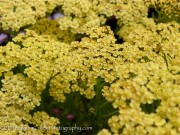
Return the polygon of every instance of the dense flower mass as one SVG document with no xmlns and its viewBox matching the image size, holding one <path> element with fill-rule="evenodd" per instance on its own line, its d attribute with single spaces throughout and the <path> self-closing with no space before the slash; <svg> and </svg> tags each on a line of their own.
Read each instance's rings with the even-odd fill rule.
<svg viewBox="0 0 180 135">
<path fill-rule="evenodd" d="M 51 12 L 62 0 L 23 0 L 1 0 L 0 3 L 1 7 L 0 12 L 0 22 L 3 28 L 4 29 L 9 30 L 7 29 L 15 30 L 19 30 L 19 28 L 27 25 L 34 24 L 40 17 L 44 17 L 46 14 L 46 12 Z"/>
<path fill-rule="evenodd" d="M 50 97 L 59 103 L 59 108 L 61 108 L 63 103 L 67 100 L 67 95 L 74 93 L 78 93 L 86 98 L 78 105 L 91 113 L 97 123 L 93 124 L 97 126 L 101 125 L 94 134 L 103 135 L 119 134 L 126 135 L 151 135 L 155 134 L 164 135 L 176 135 L 180 134 L 180 31 L 180 4 L 178 0 L 75 0 L 0 0 L 0 31 L 6 32 L 6 36 L 13 38 L 4 45 L 0 46 L 0 97 L 1 101 L 0 106 L 1 110 L 0 115 L 0 134 L 40 134 L 44 135 L 49 134 L 60 134 L 58 127 L 62 119 L 55 118 L 42 107 L 44 97 L 43 94 L 46 90 Z M 100 108 L 108 103 L 112 104 L 113 108 L 117 109 L 116 114 L 112 112 L 107 122 L 109 127 L 103 125 L 99 121 Z M 60 11 L 64 16 L 53 20 L 47 18 L 49 15 Z M 63 115 L 72 114 L 74 121 L 77 116 L 67 111 L 56 109 L 60 111 L 56 115 Z M 106 22 L 114 18 L 116 28 L 114 29 Z M 106 102 L 100 106 L 102 98 L 100 99 L 101 94 Z M 77 97 L 73 98 L 66 108 L 71 104 L 76 101 Z M 95 107 L 89 105 L 90 100 L 94 101 Z M 85 125 L 91 124 L 88 119 Z M 47 105 L 51 100 L 47 99 Z"/>
</svg>

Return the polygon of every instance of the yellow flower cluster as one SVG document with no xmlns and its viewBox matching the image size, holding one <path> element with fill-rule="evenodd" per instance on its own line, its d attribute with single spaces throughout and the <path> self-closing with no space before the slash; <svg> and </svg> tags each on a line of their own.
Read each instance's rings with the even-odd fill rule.
<svg viewBox="0 0 180 135">
<path fill-rule="evenodd" d="M 27 30 L 25 34 L 20 34 L 12 40 L 17 44 L 21 44 L 19 45 L 22 46 L 20 54 L 22 59 L 18 62 L 27 67 L 24 72 L 31 78 L 35 80 L 37 84 L 39 90 L 43 90 L 45 87 L 49 79 L 59 72 L 59 70 L 61 67 L 60 65 L 56 65 L 58 64 L 57 60 L 58 58 L 63 61 L 66 59 L 64 55 L 63 57 L 63 51 L 65 54 L 68 50 L 68 45 L 61 43 L 60 43 L 55 40 L 50 36 L 45 34 L 45 35 L 40 36 L 37 34 L 32 30 Z"/>
<path fill-rule="evenodd" d="M 120 46 L 115 44 L 115 39 L 112 32 L 109 27 L 102 27 L 98 28 L 90 29 L 86 33 L 89 33 L 90 38 L 83 38 L 81 42 L 74 41 L 70 45 L 63 43 L 58 42 L 49 36 L 45 34 L 40 36 L 32 30 L 27 30 L 25 34 L 20 34 L 12 40 L 17 44 L 18 42 L 22 47 L 20 52 L 21 58 L 19 62 L 27 67 L 24 72 L 30 78 L 37 82 L 37 90 L 43 90 L 46 86 L 46 84 L 51 77 L 52 79 L 50 85 L 50 95 L 54 97 L 57 101 L 61 101 L 61 102 L 65 100 L 64 93 L 69 93 L 72 91 L 79 91 L 88 98 L 94 98 L 95 92 L 93 89 L 96 82 L 96 78 L 99 76 L 103 77 L 108 82 L 112 82 L 116 78 L 113 69 L 115 64 L 116 64 L 115 60 L 120 61 L 122 58 L 116 58 Z M 108 38 L 110 40 L 105 40 Z"/>
<path fill-rule="evenodd" d="M 115 15 L 118 20 L 119 25 L 126 24 L 130 22 L 142 22 L 142 19 L 147 16 L 148 7 L 145 5 L 143 0 L 121 0 L 123 1 L 118 1 L 117 0 L 116 5 L 118 5 L 119 9 L 120 10 L 116 12 Z"/>
<path fill-rule="evenodd" d="M 2 73 L 10 70 L 13 68 L 19 63 L 20 59 L 20 48 L 19 46 L 14 44 L 12 42 L 8 43 L 4 48 L 4 46 L 0 46 L 0 76 L 2 76 Z"/>
<path fill-rule="evenodd" d="M 19 30 L 21 27 L 33 24 L 41 18 L 45 16 L 46 13 L 51 13 L 53 9 L 57 6 L 61 7 L 61 11 L 66 16 L 58 19 L 59 25 L 60 30 L 69 30 L 74 33 L 86 33 L 87 29 L 96 26 L 98 26 L 105 23 L 108 17 L 115 16 L 118 20 L 119 25 L 126 24 L 130 22 L 142 22 L 142 19 L 147 17 L 148 11 L 148 7 L 152 7 L 157 8 L 161 7 L 163 12 L 169 16 L 173 15 L 178 18 L 179 13 L 179 4 L 178 0 L 159 0 L 161 1 L 153 0 L 124 0 L 120 1 L 110 0 L 65 0 L 25 0 L 27 1 L 19 0 L 12 1 L 10 0 L 1 0 L 0 3 L 1 7 L 0 12 L 0 23 L 3 29 Z"/>
<path fill-rule="evenodd" d="M 179 61 L 180 57 L 179 53 L 180 47 L 180 41 L 179 24 L 172 22 L 171 23 L 154 25 L 154 23 L 150 26 L 153 26 L 153 29 L 142 24 L 130 23 L 126 25 L 120 30 L 120 34 L 126 42 L 122 43 L 122 50 L 121 52 L 123 63 L 119 63 L 115 68 L 119 79 L 109 87 L 104 87 L 103 93 L 107 100 L 113 102 L 112 104 L 115 108 L 119 108 L 120 112 L 119 116 L 114 116 L 110 118 L 108 122 L 112 132 L 116 134 L 120 134 L 119 129 L 122 134 L 131 134 L 133 133 L 138 135 L 151 134 L 173 134 L 175 135 L 180 133 L 180 124 L 178 120 L 180 112 L 180 104 L 179 100 L 180 96 L 180 86 L 179 65 L 180 65 Z M 158 100 L 160 103 L 157 109 L 155 107 L 153 112 L 146 113 L 142 106 L 143 104 L 150 105 L 155 104 Z M 131 31 L 125 30 L 129 28 Z M 105 132 L 105 130 L 98 133 Z"/>
<path fill-rule="evenodd" d="M 69 43 L 75 40 L 75 35 L 72 33 L 71 32 L 59 29 L 60 25 L 58 22 L 59 21 L 54 20 L 50 20 L 45 18 L 38 20 L 35 24 L 30 27 L 29 29 L 34 30 L 37 34 L 41 35 L 45 35 L 49 37 L 51 39 L 52 39 L 62 42 Z"/>
<path fill-rule="evenodd" d="M 5 94 L 7 99 L 3 99 L 8 103 L 6 105 L 10 106 L 11 105 L 15 107 L 16 108 L 23 109 L 25 113 L 31 110 L 37 105 L 39 104 L 40 99 L 40 95 L 41 93 L 36 90 L 36 84 L 33 80 L 29 78 L 25 78 L 22 74 L 17 74 L 15 75 L 14 76 L 12 72 L 8 72 L 4 74 L 5 78 L 5 79 L 2 80 L 2 87 L 1 92 L 5 93 L 4 95 L 5 97 Z M 12 98 L 7 98 L 10 97 Z"/>
<path fill-rule="evenodd" d="M 20 28 L 28 25 L 33 24 L 40 18 L 45 16 L 46 12 L 50 12 L 63 0 L 1 0 L 0 3 L 1 6 L 0 11 L 0 24 L 1 24 L 3 29 L 7 30 L 11 29 L 16 31 Z"/>
<path fill-rule="evenodd" d="M 86 33 L 87 29 L 98 26 L 105 23 L 105 22 L 108 18 L 109 17 L 115 16 L 119 20 L 119 24 L 125 24 L 129 22 L 141 22 L 142 18 L 147 16 L 147 13 L 148 9 L 143 0 L 134 1 L 128 0 L 119 1 L 109 0 L 77 0 L 75 1 L 71 0 L 67 0 L 62 4 L 62 8 L 64 12 L 65 16 L 66 17 L 61 18 L 58 20 L 60 24 L 60 29 L 65 30 L 69 28 L 74 33 Z"/>
<path fill-rule="evenodd" d="M 98 10 L 102 10 L 104 11 L 104 9 L 103 9 L 105 4 L 107 5 L 109 3 L 105 1 L 102 2 L 97 0 L 94 1 L 90 0 L 75 0 L 77 1 L 71 0 L 66 0 L 65 2 L 64 0 L 61 6 L 65 16 L 64 17 L 59 19 L 58 21 L 60 25 L 60 29 L 64 30 L 68 30 L 68 29 L 74 33 L 86 33 L 87 29 L 95 26 L 99 26 L 101 24 L 105 23 L 105 17 L 101 14 L 99 14 Z M 115 10 L 113 9 L 109 10 L 112 12 Z"/>
<path fill-rule="evenodd" d="M 43 132 L 47 131 L 49 133 L 50 131 L 52 135 L 54 133 L 58 134 L 58 130 L 56 129 L 55 131 L 55 125 L 59 123 L 58 119 L 53 118 L 49 118 L 49 116 L 44 112 L 40 113 L 40 112 L 35 113 L 33 117 L 29 114 L 29 111 L 33 109 L 36 106 L 40 104 L 40 96 L 41 92 L 36 90 L 36 82 L 29 78 L 25 77 L 21 74 L 20 73 L 15 75 L 11 72 L 8 72 L 4 74 L 4 79 L 2 79 L 2 87 L 0 93 L 1 102 L 0 106 L 1 110 L 0 117 L 1 121 L 0 122 L 0 128 L 1 126 L 0 134 L 20 134 L 24 134 L 25 131 L 27 135 L 28 134 L 44 134 Z M 43 127 L 41 126 L 47 127 L 51 126 L 53 128 L 54 126 L 54 129 L 49 130 L 45 129 L 40 129 Z M 32 127 L 30 127 L 29 124 L 34 124 L 38 128 Z M 43 117 L 40 123 L 40 116 Z"/>
</svg>

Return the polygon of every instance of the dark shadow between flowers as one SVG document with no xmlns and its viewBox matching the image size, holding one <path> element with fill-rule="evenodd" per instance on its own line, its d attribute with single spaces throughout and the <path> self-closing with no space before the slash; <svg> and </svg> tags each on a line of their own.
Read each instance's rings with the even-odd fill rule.
<svg viewBox="0 0 180 135">
<path fill-rule="evenodd" d="M 119 44 L 121 44 L 125 41 L 123 39 L 119 37 L 116 33 L 117 27 L 118 29 L 117 21 L 118 21 L 115 16 L 113 16 L 108 19 L 107 20 L 105 24 L 105 25 L 110 26 L 110 27 L 114 34 L 115 40 L 116 38 L 116 43 Z"/>
<path fill-rule="evenodd" d="M 156 113 L 156 109 L 157 109 L 161 102 L 161 100 L 154 100 L 151 104 L 145 103 L 146 104 L 141 104 L 140 106 L 143 112 L 145 112 L 147 114 Z"/>
</svg>

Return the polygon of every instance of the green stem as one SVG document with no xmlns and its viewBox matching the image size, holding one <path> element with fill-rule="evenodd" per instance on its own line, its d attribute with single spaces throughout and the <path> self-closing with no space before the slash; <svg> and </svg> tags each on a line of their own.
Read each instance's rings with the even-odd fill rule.
<svg viewBox="0 0 180 135">
<path fill-rule="evenodd" d="M 101 90 L 98 86 L 98 85 L 97 83 L 96 96 L 96 115 L 98 116 L 100 111 L 99 107 L 100 109 L 100 100 L 101 96 L 100 98 L 101 94 L 100 96 L 101 92 L 100 94 Z"/>
<path fill-rule="evenodd" d="M 119 113 L 119 111 L 115 111 L 113 112 L 108 114 L 102 115 L 99 116 L 101 117 L 108 117 Z"/>
<path fill-rule="evenodd" d="M 96 102 L 95 106 L 96 112 L 96 123 L 95 121 L 97 130 L 100 130 L 98 129 L 99 127 L 99 119 L 100 121 L 99 117 L 101 113 L 100 103 L 101 99 L 101 91 L 102 87 L 101 82 L 102 84 L 101 78 L 98 77 L 97 79 L 97 83 L 95 87 L 96 95 Z"/>
<path fill-rule="evenodd" d="M 99 108 L 102 108 L 108 104 L 110 103 L 107 101 L 105 102 L 101 105 L 100 104 Z"/>
</svg>

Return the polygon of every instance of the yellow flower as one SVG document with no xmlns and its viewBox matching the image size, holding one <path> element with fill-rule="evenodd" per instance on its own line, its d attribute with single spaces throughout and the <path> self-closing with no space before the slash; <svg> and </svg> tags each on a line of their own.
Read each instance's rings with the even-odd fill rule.
<svg viewBox="0 0 180 135">
<path fill-rule="evenodd" d="M 102 129 L 100 132 L 99 131 L 97 135 L 112 135 L 110 131 L 106 129 Z"/>
</svg>

